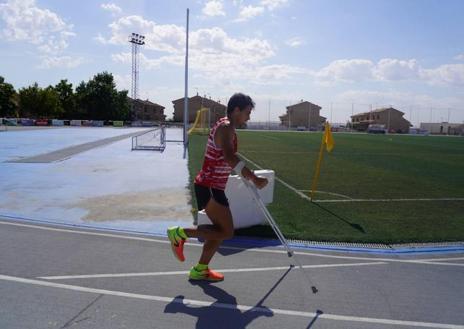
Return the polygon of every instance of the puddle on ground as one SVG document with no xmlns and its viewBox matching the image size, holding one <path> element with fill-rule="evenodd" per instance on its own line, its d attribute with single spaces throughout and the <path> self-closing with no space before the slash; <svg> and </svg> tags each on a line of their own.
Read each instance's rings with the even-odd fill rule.
<svg viewBox="0 0 464 329">
<path fill-rule="evenodd" d="M 191 214 L 190 195 L 188 190 L 184 188 L 176 189 L 155 190 L 132 193 L 127 193 L 88 198 L 70 206 L 73 207 L 78 207 L 88 211 L 87 215 L 81 219 L 85 221 L 96 221 L 100 222 L 118 220 L 141 220 L 146 221 L 155 220 L 174 220 L 191 218 Z"/>
</svg>

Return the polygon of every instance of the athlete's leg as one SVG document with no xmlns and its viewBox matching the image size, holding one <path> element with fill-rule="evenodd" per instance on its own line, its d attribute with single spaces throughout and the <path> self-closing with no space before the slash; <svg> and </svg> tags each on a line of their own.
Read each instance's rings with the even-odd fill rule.
<svg viewBox="0 0 464 329">
<path fill-rule="evenodd" d="M 230 211 L 229 207 L 222 205 L 212 198 L 211 198 L 208 203 L 205 209 L 206 214 L 213 224 L 214 225 L 201 225 L 195 228 L 184 228 L 185 234 L 189 237 L 193 237 L 202 238 L 206 240 L 223 240 L 228 239 L 232 237 L 234 232 L 233 226 L 232 215 Z"/>
</svg>

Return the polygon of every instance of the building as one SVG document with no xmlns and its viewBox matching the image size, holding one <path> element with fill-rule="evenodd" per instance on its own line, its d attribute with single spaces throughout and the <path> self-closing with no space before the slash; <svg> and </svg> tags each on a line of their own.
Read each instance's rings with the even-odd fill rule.
<svg viewBox="0 0 464 329">
<path fill-rule="evenodd" d="M 321 107 L 315 104 L 305 101 L 301 100 L 301 102 L 297 104 L 291 105 L 286 107 L 287 110 L 285 114 L 279 116 L 282 126 L 290 128 L 302 128 L 307 129 L 310 127 L 311 130 L 321 130 L 324 123 L 325 123 L 326 119 L 325 117 L 320 116 Z"/>
<path fill-rule="evenodd" d="M 132 98 L 128 98 L 130 106 L 131 114 L 131 119 L 134 121 L 153 121 L 164 122 L 167 115 L 164 115 L 164 111 L 165 107 L 147 100 L 143 100 L 139 99 L 133 100 Z"/>
<path fill-rule="evenodd" d="M 443 122 L 439 123 L 421 123 L 419 128 L 427 131 L 431 134 L 452 135 L 464 135 L 464 124 L 460 123 L 453 123 Z"/>
<path fill-rule="evenodd" d="M 359 113 L 351 116 L 351 124 L 353 129 L 360 131 L 367 131 L 369 125 L 373 124 L 378 125 L 382 125 L 386 128 L 388 132 L 401 133 L 408 133 L 410 127 L 412 127 L 411 123 L 407 120 L 403 118 L 404 113 L 392 107 L 387 108 L 382 108 L 378 109 L 368 112 Z"/>
<path fill-rule="evenodd" d="M 209 119 L 212 126 L 218 119 L 227 115 L 227 107 L 219 102 L 214 101 L 208 98 L 202 97 L 198 95 L 188 98 L 188 107 L 189 117 L 188 119 L 189 123 L 193 123 L 195 120 L 197 111 L 203 108 L 210 108 L 210 117 Z M 175 122 L 184 122 L 184 98 L 180 98 L 172 101 L 174 109 L 173 118 Z"/>
</svg>

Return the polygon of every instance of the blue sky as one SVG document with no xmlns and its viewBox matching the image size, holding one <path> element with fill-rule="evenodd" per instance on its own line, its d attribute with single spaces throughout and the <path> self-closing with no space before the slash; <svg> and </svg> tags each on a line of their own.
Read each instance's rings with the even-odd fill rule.
<svg viewBox="0 0 464 329">
<path fill-rule="evenodd" d="M 351 114 L 390 105 L 405 112 L 405 117 L 414 123 L 434 121 L 464 122 L 464 1 L 400 0 L 252 0 L 143 1 L 39 0 L 0 0 L 0 31 L 1 37 L 0 74 L 18 89 L 36 82 L 43 87 L 66 78 L 75 85 L 105 70 L 114 74 L 119 89 L 130 89 L 131 73 L 131 49 L 126 37 L 133 31 L 146 35 L 146 44 L 141 48 L 139 96 L 165 106 L 165 115 L 172 116 L 172 100 L 184 96 L 185 9 L 190 8 L 190 48 L 189 95 L 200 94 L 224 102 L 236 91 L 248 92 L 256 101 L 256 109 L 251 118 L 255 121 L 277 121 L 287 106 L 304 99 L 322 106 L 322 114 L 333 122 L 346 122 Z"/>
</svg>

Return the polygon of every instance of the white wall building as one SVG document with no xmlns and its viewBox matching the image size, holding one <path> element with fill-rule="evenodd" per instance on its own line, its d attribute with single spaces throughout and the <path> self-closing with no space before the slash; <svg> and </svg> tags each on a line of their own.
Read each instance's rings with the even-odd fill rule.
<svg viewBox="0 0 464 329">
<path fill-rule="evenodd" d="M 421 129 L 424 129 L 430 132 L 430 134 L 456 135 L 463 135 L 464 133 L 464 124 L 462 123 L 454 123 L 442 122 L 440 123 L 421 123 L 420 126 Z"/>
</svg>

